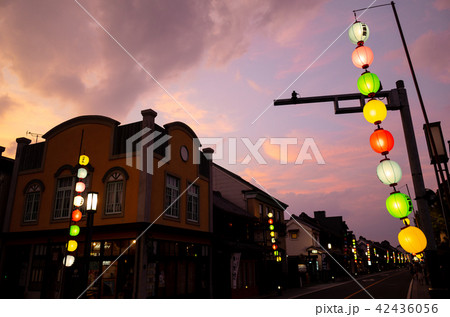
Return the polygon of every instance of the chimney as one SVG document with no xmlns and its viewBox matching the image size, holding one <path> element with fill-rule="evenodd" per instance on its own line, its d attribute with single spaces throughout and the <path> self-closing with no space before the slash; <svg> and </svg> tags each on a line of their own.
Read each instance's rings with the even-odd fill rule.
<svg viewBox="0 0 450 317">
<path fill-rule="evenodd" d="M 326 211 L 315 211 L 314 214 L 314 218 L 317 219 L 322 219 L 326 218 Z"/>
</svg>

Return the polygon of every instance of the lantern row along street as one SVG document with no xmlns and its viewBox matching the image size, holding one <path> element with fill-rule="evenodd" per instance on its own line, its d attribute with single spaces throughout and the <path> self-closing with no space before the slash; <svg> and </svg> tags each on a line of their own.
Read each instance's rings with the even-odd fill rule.
<svg viewBox="0 0 450 317">
<path fill-rule="evenodd" d="M 65 256 L 63 260 L 63 264 L 68 267 L 72 266 L 75 261 L 75 256 L 72 254 L 77 250 L 78 244 L 76 240 L 74 240 L 76 236 L 78 236 L 80 232 L 80 228 L 77 224 L 82 218 L 82 213 L 80 210 L 84 203 L 84 199 L 82 195 L 86 188 L 85 180 L 87 176 L 88 172 L 84 167 L 80 167 L 77 171 L 77 176 L 78 180 L 75 186 L 75 194 L 73 202 L 73 207 L 72 216 L 70 220 L 69 235 L 70 239 L 67 243 L 66 248 L 69 253 Z M 81 155 L 79 158 L 79 166 L 86 166 L 89 162 L 89 157 L 85 155 Z"/>
<path fill-rule="evenodd" d="M 274 253 L 274 257 L 275 257 L 277 262 L 281 262 L 281 257 L 278 250 L 278 244 L 277 235 L 278 235 L 275 231 L 274 232 L 275 228 L 273 217 L 274 216 L 272 212 L 269 212 L 268 215 L 268 221 L 270 233 L 271 242 L 272 244 L 272 248 Z"/>
<path fill-rule="evenodd" d="M 387 117 L 387 109 L 385 104 L 379 100 L 374 98 L 381 86 L 380 81 L 377 75 L 368 71 L 369 67 L 373 61 L 374 57 L 372 50 L 363 44 L 369 39 L 369 30 L 368 25 L 359 21 L 355 21 L 355 23 L 350 27 L 348 32 L 350 41 L 357 46 L 352 54 L 352 61 L 355 66 L 364 70 L 357 82 L 357 86 L 361 94 L 365 95 L 371 98 L 366 104 L 363 109 L 363 113 L 365 118 L 368 122 L 376 125 L 377 127 L 370 137 L 370 145 L 375 152 L 384 156 L 377 168 L 377 176 L 382 183 L 389 186 L 394 190 L 386 200 L 386 207 L 390 215 L 403 221 L 404 226 L 399 233 L 398 238 L 400 244 L 404 250 L 414 255 L 422 252 L 426 248 L 427 242 L 425 235 L 419 228 L 410 226 L 409 216 L 413 209 L 410 197 L 398 191 L 396 187 L 402 176 L 402 172 L 399 164 L 394 161 L 390 160 L 387 156 L 394 146 L 394 138 L 390 132 L 381 128 L 380 124 Z M 368 245 L 368 261 L 370 266 L 370 250 Z M 393 260 L 395 263 L 395 254 Z"/>
</svg>

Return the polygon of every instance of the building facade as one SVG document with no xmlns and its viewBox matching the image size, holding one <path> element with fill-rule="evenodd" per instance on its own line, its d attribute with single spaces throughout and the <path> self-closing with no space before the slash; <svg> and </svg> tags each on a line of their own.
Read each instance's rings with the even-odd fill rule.
<svg viewBox="0 0 450 317">
<path fill-rule="evenodd" d="M 0 287 L 3 297 L 28 298 L 76 298 L 90 285 L 84 296 L 91 298 L 148 298 L 211 297 L 211 242 L 212 220 L 212 189 L 210 185 L 211 163 L 199 149 L 196 134 L 185 123 L 175 122 L 160 126 L 155 123 L 156 112 L 150 109 L 142 111 L 142 121 L 124 125 L 110 118 L 101 116 L 82 116 L 64 122 L 44 134 L 45 141 L 33 144 L 26 138 L 17 138 L 17 148 L 8 201 L 4 220 Z M 90 160 L 87 166 L 86 191 L 99 192 L 99 204 L 93 220 L 92 241 L 85 257 L 86 220 L 85 213 L 79 224 L 82 233 L 77 237 L 78 247 L 73 253 L 76 262 L 70 267 L 63 266 L 62 261 L 66 251 L 77 172 L 80 167 L 78 160 L 80 154 L 86 154 Z"/>
</svg>

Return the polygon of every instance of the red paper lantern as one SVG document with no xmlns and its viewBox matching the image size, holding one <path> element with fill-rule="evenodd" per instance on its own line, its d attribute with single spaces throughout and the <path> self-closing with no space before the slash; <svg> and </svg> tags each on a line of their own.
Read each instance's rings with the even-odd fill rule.
<svg viewBox="0 0 450 317">
<path fill-rule="evenodd" d="M 391 151 L 394 145 L 394 139 L 392 135 L 389 131 L 380 128 L 376 130 L 375 130 L 370 137 L 370 144 L 372 148 L 375 152 L 380 153 L 383 155 L 389 154 L 390 149 Z"/>
<path fill-rule="evenodd" d="M 82 216 L 82 214 L 80 210 L 77 209 L 72 212 L 72 221 L 77 222 L 81 220 Z"/>
<path fill-rule="evenodd" d="M 273 219 L 269 219 L 268 222 L 268 223 L 272 225 L 273 223 Z"/>
<path fill-rule="evenodd" d="M 374 56 L 372 51 L 369 47 L 365 46 L 360 46 L 356 47 L 352 54 L 352 61 L 355 66 L 359 68 L 365 69 L 369 67 L 369 65 L 373 62 Z"/>
<path fill-rule="evenodd" d="M 275 244 L 272 245 L 273 250 L 277 250 L 278 246 Z"/>
</svg>

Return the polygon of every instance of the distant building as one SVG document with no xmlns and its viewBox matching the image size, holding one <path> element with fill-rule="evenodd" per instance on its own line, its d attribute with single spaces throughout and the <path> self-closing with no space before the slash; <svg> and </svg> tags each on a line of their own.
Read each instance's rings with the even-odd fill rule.
<svg viewBox="0 0 450 317">
<path fill-rule="evenodd" d="M 286 227 L 287 234 L 286 241 L 289 277 L 289 282 L 291 287 L 298 287 L 303 285 L 312 281 L 316 281 L 320 279 L 320 272 L 322 269 L 322 255 L 325 254 L 319 243 L 320 239 L 320 227 L 317 221 L 302 212 L 299 216 L 293 215 L 287 220 Z"/>
<path fill-rule="evenodd" d="M 284 212 L 288 205 L 272 197 L 268 194 L 235 174 L 214 163 L 212 174 L 214 194 L 214 234 L 215 238 L 213 264 L 215 297 L 224 298 L 228 297 L 237 298 L 249 297 L 273 291 L 282 284 L 287 275 Z M 270 213 L 273 215 L 274 237 L 270 236 L 268 217 Z M 274 253 L 272 238 L 276 241 L 278 256 Z"/>
<path fill-rule="evenodd" d="M 0 146 L 0 235 L 3 228 L 5 213 L 7 205 L 9 189 L 10 188 L 11 176 L 13 172 L 14 160 L 3 156 L 3 152 L 5 151 L 5 148 Z M 1 247 L 1 242 L 0 243 L 0 249 Z M 1 241 L 1 236 L 0 240 Z"/>
<path fill-rule="evenodd" d="M 314 218 L 320 226 L 320 244 L 325 248 L 326 248 L 329 254 L 326 260 L 326 267 L 323 263 L 324 270 L 323 275 L 324 280 L 332 279 L 337 276 L 342 276 L 347 275 L 342 267 L 349 269 L 348 264 L 348 251 L 347 253 L 348 245 L 348 226 L 341 216 L 337 216 L 327 217 L 325 211 L 314 211 Z M 335 259 L 330 259 L 330 255 Z"/>
</svg>

